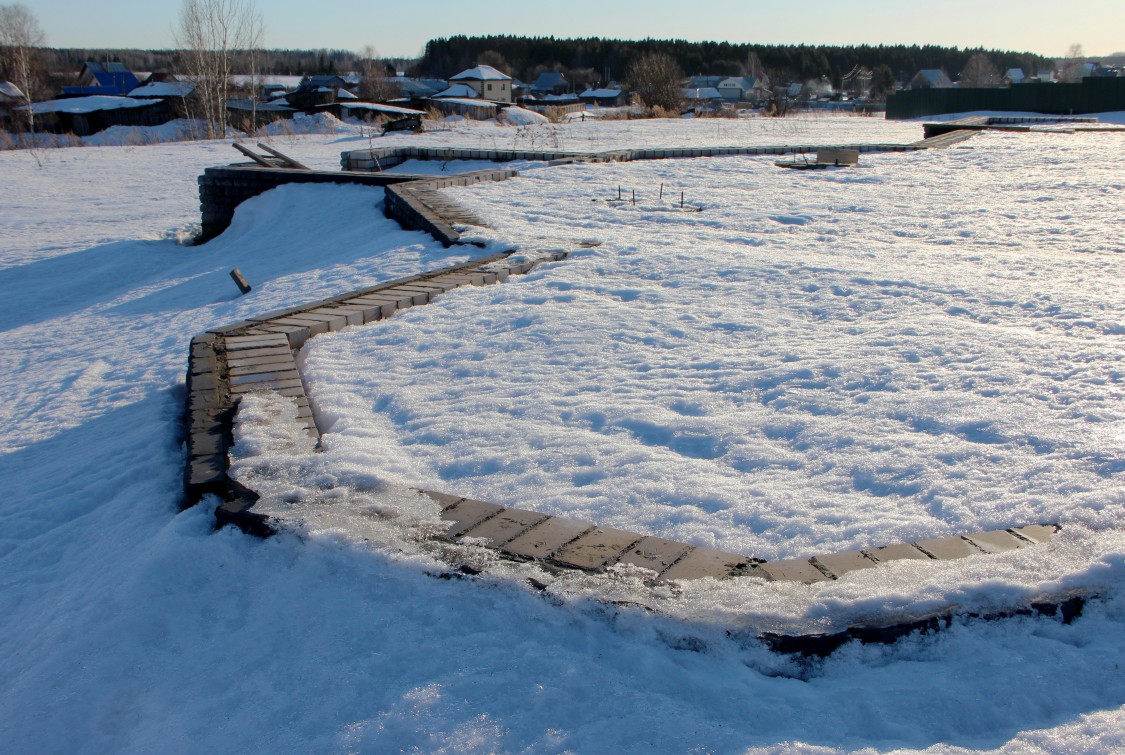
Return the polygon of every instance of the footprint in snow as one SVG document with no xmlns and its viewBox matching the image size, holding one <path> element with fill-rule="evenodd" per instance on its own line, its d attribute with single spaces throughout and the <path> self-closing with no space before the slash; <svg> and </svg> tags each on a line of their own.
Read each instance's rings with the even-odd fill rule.
<svg viewBox="0 0 1125 755">
<path fill-rule="evenodd" d="M 804 216 L 797 216 L 773 215 L 768 218 L 783 225 L 805 225 L 811 222 L 812 218 Z"/>
</svg>

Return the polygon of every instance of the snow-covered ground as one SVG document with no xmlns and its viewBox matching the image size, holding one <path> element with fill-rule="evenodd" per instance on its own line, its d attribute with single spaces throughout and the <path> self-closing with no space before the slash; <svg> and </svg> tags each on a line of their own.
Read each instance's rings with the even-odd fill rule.
<svg viewBox="0 0 1125 755">
<path fill-rule="evenodd" d="M 948 152 L 864 156 L 854 171 L 796 173 L 747 157 L 530 169 L 521 179 L 459 191 L 453 197 L 494 223 L 481 239 L 535 248 L 594 238 L 603 244 L 502 286 L 457 291 L 378 325 L 314 339 L 301 357 L 327 438 L 324 455 L 277 454 L 277 476 L 321 495 L 307 510 L 366 500 L 368 518 L 382 520 L 381 483 L 416 484 L 774 558 L 1043 519 L 1066 525 L 1052 546 L 919 569 L 910 563 L 861 572 L 828 586 L 668 592 L 657 615 L 584 600 L 598 585 L 547 600 L 513 580 L 434 580 L 435 564 L 404 541 L 364 544 L 310 520 L 303 534 L 258 542 L 231 531 L 214 534 L 206 507 L 177 514 L 182 461 L 177 429 L 188 337 L 206 327 L 466 258 L 382 219 L 380 191 L 356 187 L 284 187 L 243 205 L 228 233 L 198 249 L 179 244 L 197 220 L 196 175 L 238 157 L 226 143 L 71 149 L 0 153 L 0 273 L 4 294 L 0 326 L 0 737 L 12 751 L 817 751 L 902 749 L 1108 752 L 1125 748 L 1125 635 L 1121 396 L 1125 305 L 1120 294 L 1123 135 L 984 134 Z M 920 125 L 831 117 L 802 120 L 612 122 L 520 127 L 461 125 L 443 132 L 372 139 L 359 131 L 278 139 L 274 145 L 312 167 L 335 167 L 341 149 L 397 143 L 599 149 L 650 145 L 903 142 L 920 138 Z M 779 658 L 726 627 L 741 615 L 749 627 L 779 620 L 812 629 L 905 606 L 1012 606 L 1038 591 L 1077 588 L 1101 595 L 1073 625 L 1032 618 L 973 623 L 887 647 L 848 647 L 822 663 Z M 244 427 L 244 452 L 272 453 L 268 402 L 257 402 Z M 240 298 L 226 272 L 238 265 L 256 288 Z M 639 201 L 616 205 L 618 185 Z"/>
</svg>

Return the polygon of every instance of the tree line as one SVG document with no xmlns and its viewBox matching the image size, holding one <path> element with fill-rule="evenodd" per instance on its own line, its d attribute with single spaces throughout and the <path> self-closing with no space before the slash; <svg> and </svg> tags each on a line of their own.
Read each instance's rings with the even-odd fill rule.
<svg viewBox="0 0 1125 755">
<path fill-rule="evenodd" d="M 180 69 L 186 51 L 177 49 L 158 50 L 72 48 L 48 48 L 43 50 L 44 62 L 52 75 L 61 76 L 77 73 L 85 62 L 119 62 L 132 71 L 175 71 Z M 358 52 L 338 49 L 264 49 L 256 51 L 262 71 L 277 75 L 298 75 L 343 74 L 359 70 L 362 54 Z"/>
<path fill-rule="evenodd" d="M 544 71 L 573 72 L 579 83 L 624 79 L 628 66 L 646 55 L 661 54 L 671 57 L 687 75 L 753 75 L 756 64 L 775 84 L 827 76 L 836 84 L 857 65 L 873 70 L 885 65 L 902 81 L 922 69 L 943 69 L 954 79 L 965 67 L 974 53 L 983 52 L 998 69 L 1021 68 L 1028 72 L 1053 66 L 1053 60 L 1033 53 L 923 45 L 768 45 L 744 43 L 644 39 L 635 41 L 595 38 L 567 39 L 499 35 L 495 36 L 456 36 L 428 41 L 418 68 L 422 74 L 443 78 L 480 62 L 487 62 L 528 83 Z"/>
</svg>

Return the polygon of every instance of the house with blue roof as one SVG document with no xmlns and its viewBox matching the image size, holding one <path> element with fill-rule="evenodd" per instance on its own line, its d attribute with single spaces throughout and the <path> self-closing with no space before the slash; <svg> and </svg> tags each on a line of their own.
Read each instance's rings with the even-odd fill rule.
<svg viewBox="0 0 1125 755">
<path fill-rule="evenodd" d="M 106 63 L 86 62 L 79 73 L 78 86 L 63 86 L 63 96 L 86 96 L 99 95 L 124 96 L 138 87 L 141 83 L 137 77 L 122 64 L 118 62 Z"/>
</svg>

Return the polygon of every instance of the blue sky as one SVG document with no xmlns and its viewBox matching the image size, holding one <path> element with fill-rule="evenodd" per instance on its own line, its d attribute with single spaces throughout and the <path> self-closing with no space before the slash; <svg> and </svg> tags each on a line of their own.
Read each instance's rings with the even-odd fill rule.
<svg viewBox="0 0 1125 755">
<path fill-rule="evenodd" d="M 585 0 L 549 4 L 530 0 L 338 0 L 323 4 L 285 0 L 257 0 L 266 24 L 266 46 L 277 48 L 337 48 L 358 50 L 369 44 L 386 56 L 416 56 L 428 39 L 453 35 L 504 34 L 565 37 L 656 38 L 771 43 L 847 44 L 911 43 L 1011 49 L 1061 57 L 1073 43 L 1081 43 L 1088 55 L 1105 55 L 1125 49 L 1125 0 L 1086 0 L 1075 7 L 1055 0 L 947 0 L 941 3 L 876 0 L 848 3 L 813 0 L 761 3 L 739 0 L 716 0 L 698 5 L 672 0 L 650 0 L 644 3 Z M 163 48 L 172 46 L 172 29 L 181 0 L 119 0 L 110 4 L 59 0 L 21 0 L 37 14 L 51 46 Z"/>
</svg>

